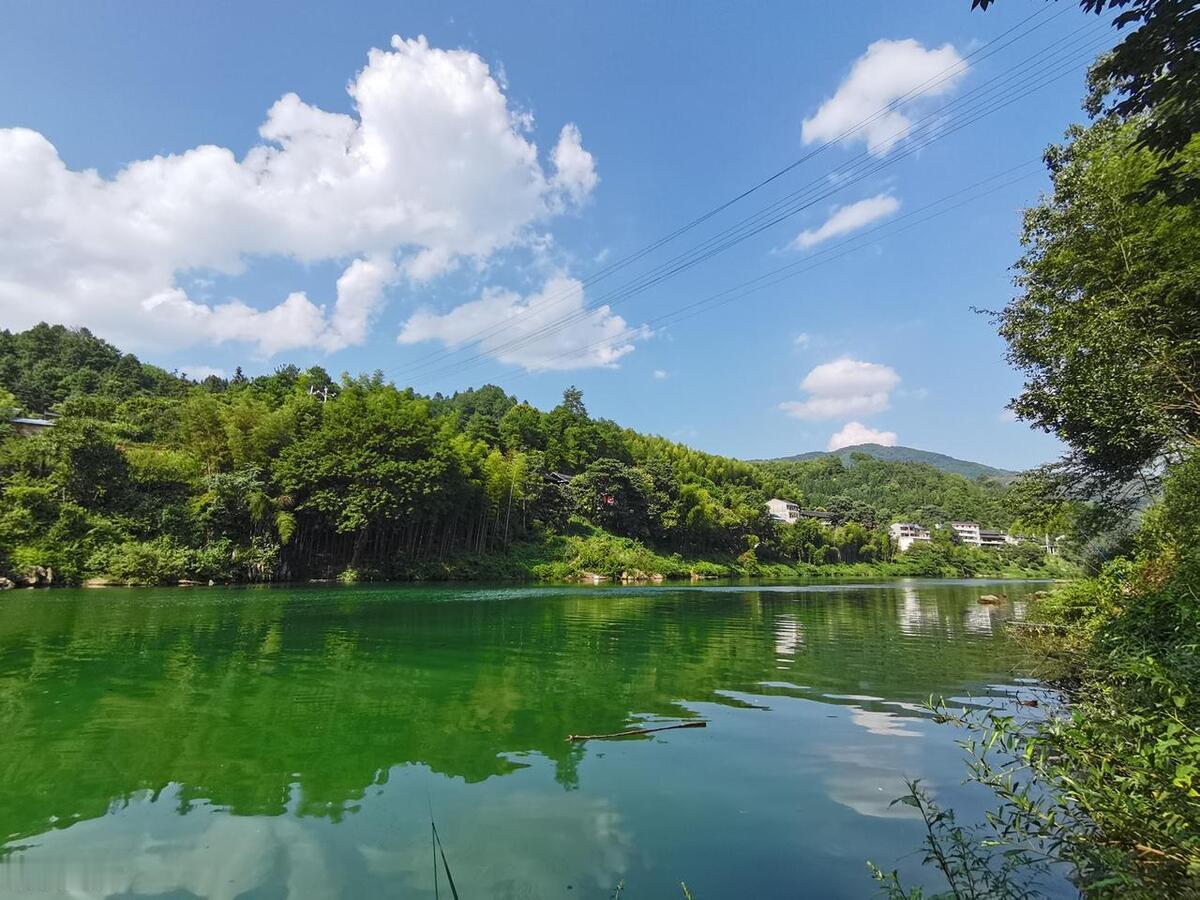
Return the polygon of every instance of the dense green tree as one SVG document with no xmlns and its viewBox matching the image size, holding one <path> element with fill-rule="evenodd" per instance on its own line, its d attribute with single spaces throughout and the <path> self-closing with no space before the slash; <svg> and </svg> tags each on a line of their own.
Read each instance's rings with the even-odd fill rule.
<svg viewBox="0 0 1200 900">
<path fill-rule="evenodd" d="M 92 420 L 66 420 L 36 439 L 47 444 L 50 464 L 50 480 L 77 504 L 103 509 L 118 501 L 128 487 L 128 465 L 125 457 L 117 448 L 107 430 L 100 424 Z"/>
<path fill-rule="evenodd" d="M 542 422 L 543 414 L 528 403 L 520 403 L 511 407 L 500 420 L 498 427 L 499 438 L 503 446 L 510 451 L 527 450 L 544 450 L 546 446 L 546 437 Z"/>
<path fill-rule="evenodd" d="M 147 394 L 178 396 L 186 389 L 185 383 L 161 369 L 140 363 L 134 355 L 121 353 L 117 348 L 93 335 L 86 329 L 72 330 L 60 325 L 52 326 L 42 323 L 24 332 L 14 333 L 0 329 L 0 384 L 12 392 L 23 407 L 31 412 L 44 413 L 72 395 L 84 394 L 99 395 L 117 400 Z"/>
<path fill-rule="evenodd" d="M 1012 520 L 1004 485 L 994 480 L 972 481 L 960 475 L 946 473 L 925 464 L 890 462 L 858 454 L 846 466 L 837 456 L 806 461 L 777 461 L 759 464 L 765 476 L 762 487 L 774 496 L 803 496 L 805 505 L 835 513 L 835 525 L 854 520 L 866 525 L 885 527 L 893 521 L 915 521 L 928 526 L 953 520 L 975 521 L 991 527 L 1007 528 Z"/>
<path fill-rule="evenodd" d="M 1114 19 L 1114 26 L 1126 34 L 1111 51 L 1101 56 L 1090 71 L 1091 92 L 1087 110 L 1094 116 L 1133 123 L 1137 145 L 1154 153 L 1165 165 L 1155 173 L 1154 186 L 1189 204 L 1200 198 L 1200 179 L 1194 169 L 1182 165 L 1177 155 L 1184 152 L 1200 129 L 1200 7 L 1194 0 L 1078 0 L 1082 10 L 1099 15 L 1107 10 L 1120 10 Z M 995 0 L 972 0 L 972 8 L 988 8 Z"/>
<path fill-rule="evenodd" d="M 1168 204 L 1162 195 L 1131 200 L 1155 175 L 1160 166 L 1152 152 L 1136 147 L 1134 128 L 1104 120 L 1087 129 L 1071 129 L 1066 143 L 1046 153 L 1054 192 L 1026 213 L 1022 239 L 1025 251 L 1017 266 L 1020 294 L 999 316 L 1000 332 L 1009 344 L 1009 360 L 1025 374 L 1026 383 L 1011 407 L 1024 419 L 1062 438 L 1073 450 L 1065 470 L 1085 493 L 1118 489 L 1137 477 L 1153 475 L 1164 460 L 1200 442 L 1200 206 Z M 1180 153 L 1189 172 L 1200 170 L 1200 137 Z"/>
<path fill-rule="evenodd" d="M 7 420 L 20 414 L 20 405 L 15 395 L 0 386 L 0 424 L 7 425 Z"/>
<path fill-rule="evenodd" d="M 229 466 L 232 456 L 228 441 L 228 434 L 223 415 L 225 408 L 219 400 L 207 392 L 193 390 L 180 406 L 179 432 L 179 442 L 193 452 L 210 473 L 221 470 Z"/>
<path fill-rule="evenodd" d="M 371 528 L 388 520 L 415 515 L 422 498 L 434 492 L 434 484 L 448 460 L 433 453 L 435 427 L 426 402 L 387 387 L 371 391 L 355 384 L 345 387 L 336 399 L 324 404 L 321 426 L 282 452 L 277 467 L 277 477 L 282 487 L 295 497 L 298 510 L 319 513 L 338 532 L 356 535 L 351 565 L 358 561 Z"/>
<path fill-rule="evenodd" d="M 571 492 L 577 511 L 605 529 L 617 534 L 630 537 L 648 536 L 649 530 L 651 498 L 654 492 L 654 481 L 644 469 L 628 466 L 616 459 L 598 459 L 571 481 Z"/>
</svg>

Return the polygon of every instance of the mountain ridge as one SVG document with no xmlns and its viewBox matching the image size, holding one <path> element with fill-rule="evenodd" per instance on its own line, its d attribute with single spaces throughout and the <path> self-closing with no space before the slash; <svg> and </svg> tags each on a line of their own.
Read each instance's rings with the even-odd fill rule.
<svg viewBox="0 0 1200 900">
<path fill-rule="evenodd" d="M 865 443 L 846 447 L 833 451 L 814 451 L 757 461 L 764 462 L 802 462 L 837 456 L 845 465 L 852 465 L 852 455 L 861 453 L 877 459 L 896 462 L 914 462 L 932 466 L 944 472 L 962 475 L 970 480 L 980 477 L 993 478 L 1007 482 L 1012 480 L 1020 473 L 973 461 L 961 459 L 933 451 L 903 446 L 886 446 L 874 443 Z"/>
</svg>

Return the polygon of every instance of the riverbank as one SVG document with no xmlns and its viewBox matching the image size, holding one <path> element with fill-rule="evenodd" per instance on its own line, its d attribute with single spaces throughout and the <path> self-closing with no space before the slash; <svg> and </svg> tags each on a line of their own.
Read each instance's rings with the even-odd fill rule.
<svg viewBox="0 0 1200 900">
<path fill-rule="evenodd" d="M 39 568 L 13 587 L 173 585 L 187 586 L 262 581 L 321 581 L 349 583 L 385 581 L 441 582 L 502 582 L 653 583 L 738 578 L 788 579 L 803 578 L 939 577 L 956 578 L 1075 578 L 1079 573 L 1071 564 L 1051 556 L 1038 565 L 1021 564 L 1002 552 L 960 546 L 937 552 L 909 552 L 885 562 L 812 564 L 780 559 L 759 559 L 753 553 L 693 555 L 660 550 L 634 539 L 617 536 L 590 525 L 575 524 L 568 533 L 549 534 L 513 544 L 504 549 L 479 553 L 462 552 L 431 560 L 398 559 L 389 567 L 354 567 L 318 572 L 307 578 L 231 579 L 216 576 L 194 562 L 198 555 L 163 547 L 159 553 L 144 552 L 130 565 L 122 565 L 114 571 L 92 573 L 76 582 L 60 578 L 51 570 Z"/>
<path fill-rule="evenodd" d="M 521 582 L 634 583 L 739 578 L 793 579 L 798 578 L 930 577 L 967 578 L 1075 578 L 1079 573 L 1076 567 L 1058 557 L 1023 555 L 1018 547 L 995 550 L 960 545 L 945 547 L 921 546 L 886 561 L 812 564 L 749 551 L 739 555 L 715 553 L 689 554 L 656 547 L 642 541 L 616 535 L 576 518 L 563 532 L 549 532 L 486 552 L 454 552 L 438 560 L 399 556 L 383 565 L 339 566 L 294 559 L 287 565 L 246 566 L 245 548 L 218 546 L 193 550 L 165 540 L 125 544 L 93 558 L 90 568 L 31 566 L 0 582 L 0 587 L 18 587 L 195 585 L 271 582 L 275 583 L 408 581 L 413 582 Z"/>
<path fill-rule="evenodd" d="M 617 536 L 590 525 L 577 523 L 566 533 L 556 533 L 513 544 L 506 549 L 480 553 L 458 553 L 441 560 L 399 561 L 395 569 L 350 569 L 327 576 L 346 583 L 389 580 L 421 581 L 616 582 L 636 583 L 738 578 L 786 579 L 820 577 L 1073 578 L 1079 571 L 1067 562 L 1051 557 L 1039 565 L 1021 565 L 1000 552 L 960 546 L 947 551 L 902 554 L 887 562 L 812 564 L 780 559 L 759 559 L 753 553 L 693 555 L 660 550 L 634 539 Z"/>
<path fill-rule="evenodd" d="M 1196 637 L 1200 623 L 1196 591 L 1200 574 L 1200 460 L 1194 456 L 1171 471 L 1159 501 L 1147 511 L 1131 543 L 1129 555 L 1109 561 L 1097 576 L 1078 579 L 1047 594 L 1018 635 L 1040 676 L 1056 691 L 1037 717 L 1013 717 L 1008 710 L 970 709 L 948 700 L 935 705 L 936 719 L 961 726 L 971 752 L 970 777 L 992 791 L 997 805 L 984 825 L 962 824 L 915 784 L 904 802 L 916 806 L 932 825 L 924 844 L 928 859 L 944 859 L 959 848 L 970 848 L 964 864 L 940 869 L 954 896 L 978 896 L 971 886 L 983 871 L 999 888 L 986 896 L 1014 896 L 1047 872 L 1047 861 L 1063 866 L 1084 897 L 1146 898 L 1200 896 L 1200 659 Z M 914 896 L 894 876 L 876 873 L 891 900 Z"/>
<path fill-rule="evenodd" d="M 758 559 L 754 554 L 693 556 L 679 553 L 663 553 L 637 540 L 615 536 L 597 528 L 581 527 L 568 534 L 556 534 L 510 547 L 507 551 L 481 554 L 461 554 L 447 560 L 413 567 L 412 576 L 418 580 L 476 580 L 499 579 L 550 581 L 620 581 L 699 580 L 708 578 L 885 577 L 893 576 L 1025 578 L 1034 577 L 1069 578 L 1079 574 L 1071 564 L 1050 557 L 1041 566 L 1020 565 L 998 552 L 960 546 L 945 554 L 921 553 L 900 554 L 888 562 L 812 564 L 782 559 Z"/>
</svg>

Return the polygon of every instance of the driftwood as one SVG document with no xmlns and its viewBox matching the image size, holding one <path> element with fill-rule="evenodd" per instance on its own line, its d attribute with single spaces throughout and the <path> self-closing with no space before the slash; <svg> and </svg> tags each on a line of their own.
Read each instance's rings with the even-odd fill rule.
<svg viewBox="0 0 1200 900">
<path fill-rule="evenodd" d="M 566 738 L 567 742 L 575 742 L 600 739 L 608 739 L 642 735 L 668 730 L 690 728 L 705 728 L 708 722 L 701 720 L 663 726 L 639 729 L 635 729 L 609 734 L 587 735 L 570 735 Z"/>
</svg>

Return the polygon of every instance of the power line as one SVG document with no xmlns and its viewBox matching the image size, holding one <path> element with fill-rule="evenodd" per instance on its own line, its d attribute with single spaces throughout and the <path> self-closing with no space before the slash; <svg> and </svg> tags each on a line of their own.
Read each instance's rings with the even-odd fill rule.
<svg viewBox="0 0 1200 900">
<path fill-rule="evenodd" d="M 870 229 L 796 262 L 781 266 L 741 283 L 653 318 L 643 325 L 549 358 L 551 363 L 604 345 L 631 339 L 641 334 L 645 326 L 685 320 L 746 297 L 855 252 L 867 248 L 1006 188 L 1039 173 L 1036 169 L 1015 176 L 937 211 L 930 212 L 949 200 L 1025 168 L 1038 165 L 1040 160 L 1029 160 L 940 198 L 890 222 Z M 511 374 L 510 381 L 547 371 L 547 367 Z M 906 219 L 915 219 L 902 227 L 894 227 Z M 886 232 L 871 240 L 863 240 L 880 232 Z M 930 214 L 918 218 L 922 212 Z"/>
<path fill-rule="evenodd" d="M 903 151 L 884 160 L 875 160 L 865 169 L 842 178 L 839 184 L 803 201 L 764 223 L 761 218 L 771 207 L 748 218 L 692 249 L 641 275 L 637 279 L 598 299 L 585 309 L 578 310 L 540 328 L 502 344 L 490 347 L 466 360 L 426 373 L 430 377 L 487 359 L 501 352 L 527 345 L 593 315 L 605 302 L 614 305 L 642 292 L 679 272 L 698 264 L 834 194 L 920 151 L 931 144 L 1026 96 L 1074 69 L 1075 63 L 1071 61 L 1046 79 L 1032 86 L 1018 82 L 1006 97 L 975 104 L 977 109 L 967 111 L 972 117 L 952 127 L 923 138 L 924 143 L 911 144 Z M 926 118 L 935 123 L 942 117 L 940 111 Z M 826 185 L 827 176 L 812 183 Z M 725 237 L 725 243 L 713 246 L 713 242 Z M 1035 76 L 1044 74 L 1045 65 L 1041 72 L 1034 70 Z M 503 327 L 514 327 L 510 319 Z M 1062 60 L 1055 60 L 1050 65 L 1058 65 Z"/>
<path fill-rule="evenodd" d="M 804 196 L 805 189 L 795 192 L 707 240 L 700 245 L 644 273 L 633 281 L 598 299 L 586 309 L 578 310 L 529 333 L 476 354 L 464 361 L 425 373 L 427 377 L 435 377 L 448 371 L 460 370 L 504 352 L 531 344 L 595 314 L 606 301 L 612 306 L 629 299 L 685 269 L 690 268 L 802 211 L 838 192 L 869 177 L 932 144 L 1029 95 L 1074 70 L 1076 63 L 1073 55 L 1064 61 L 1062 54 L 1025 72 L 1026 79 L 1002 87 L 1000 95 L 976 102 L 998 90 L 995 86 L 976 92 L 974 97 L 960 98 L 971 101 L 963 112 L 966 118 L 951 127 L 935 130 L 949 106 L 925 117 L 934 127 L 918 141 L 886 159 L 871 161 L 862 169 L 843 176 L 840 182 L 813 195 Z M 1087 43 L 1088 34 L 1081 41 L 1077 37 L 1068 47 L 1072 50 L 1084 43 L 1084 53 L 1091 53 L 1094 41 Z M 799 196 L 801 200 L 780 210 L 780 204 Z M 908 135 L 919 128 L 921 122 L 904 130 Z M 812 182 L 826 184 L 827 177 Z M 1062 50 L 1061 41 L 1056 49 Z"/>
<path fill-rule="evenodd" d="M 976 58 L 976 63 L 992 56 L 1064 14 L 1068 10 L 1062 9 L 1008 40 L 1003 40 L 1044 14 L 1048 7 L 1042 7 L 969 53 L 958 61 L 842 132 L 743 191 L 648 245 L 583 278 L 580 288 L 589 286 L 634 263 L 660 247 L 693 229 L 782 177 L 830 147 L 860 131 L 890 112 L 928 92 L 965 71 L 969 60 Z M 394 372 L 403 373 L 424 367 L 435 358 L 456 352 L 464 345 L 472 344 L 505 328 L 504 323 L 482 329 L 470 335 L 457 348 L 438 350 L 396 368 Z M 547 298 L 540 302 L 549 305 L 568 298 L 580 289 L 574 289 L 557 298 Z"/>
</svg>

